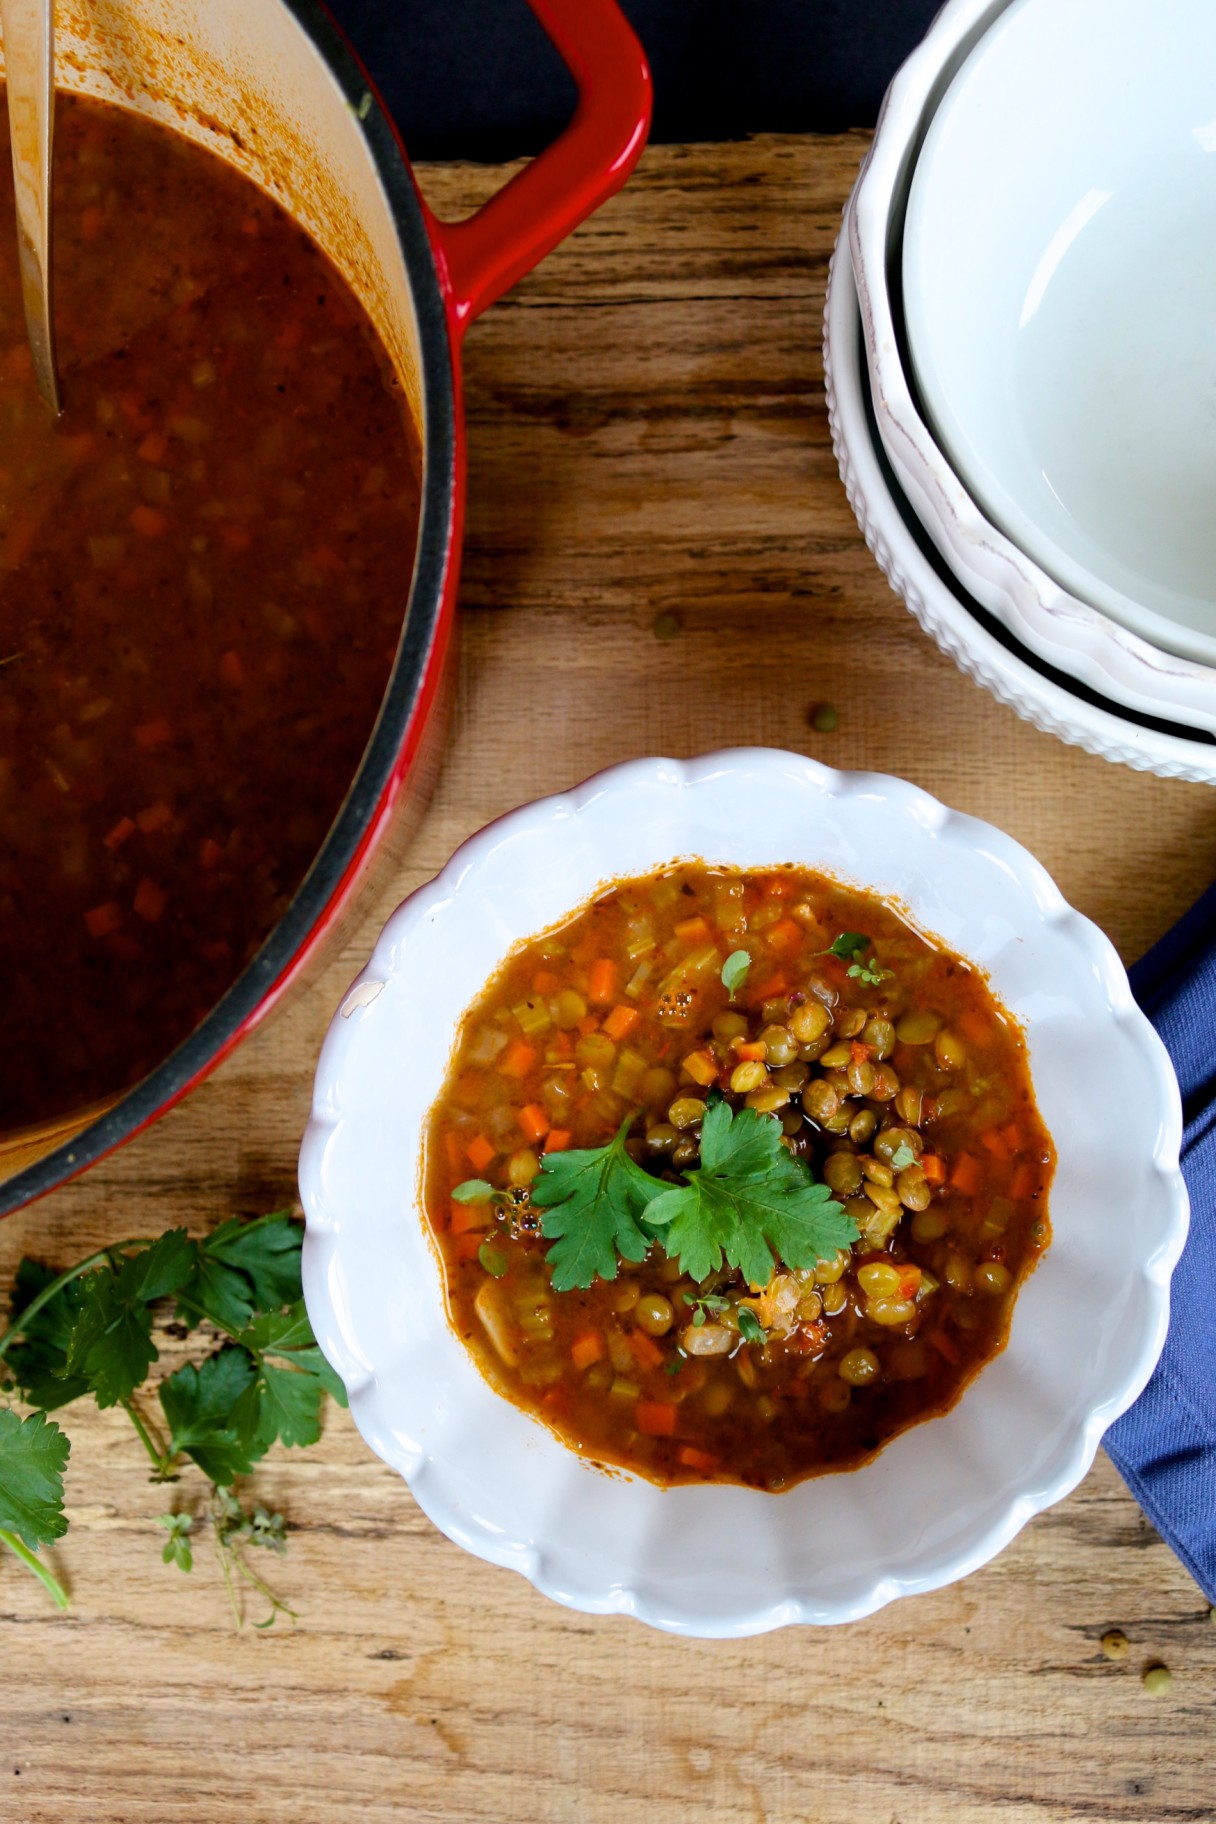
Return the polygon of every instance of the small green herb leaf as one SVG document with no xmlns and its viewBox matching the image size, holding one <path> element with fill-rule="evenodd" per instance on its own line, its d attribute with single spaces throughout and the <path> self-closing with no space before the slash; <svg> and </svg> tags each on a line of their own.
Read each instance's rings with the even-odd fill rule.
<svg viewBox="0 0 1216 1824">
<path fill-rule="evenodd" d="M 702 1280 L 725 1264 L 740 1271 L 751 1284 L 762 1285 L 770 1279 L 776 1258 L 792 1268 L 809 1267 L 857 1239 L 858 1230 L 825 1186 L 814 1182 L 807 1167 L 782 1147 L 780 1124 L 770 1116 L 745 1108 L 736 1116 L 724 1100 L 708 1105 L 702 1127 L 700 1168 L 685 1174 L 686 1184 L 663 1192 L 645 1210 L 646 1226 L 664 1230 L 662 1245 L 694 1279 Z"/>
<path fill-rule="evenodd" d="M 871 940 L 865 934 L 854 932 L 846 932 L 837 936 L 827 949 L 818 954 L 831 955 L 843 960 L 847 960 L 864 954 L 870 947 Z"/>
<path fill-rule="evenodd" d="M 158 1516 L 158 1524 L 166 1529 L 170 1535 L 162 1549 L 162 1561 L 167 1564 L 174 1563 L 184 1572 L 191 1572 L 193 1565 L 192 1547 L 187 1536 L 192 1530 L 194 1522 L 190 1515 L 181 1513 Z"/>
<path fill-rule="evenodd" d="M 762 1344 L 767 1341 L 767 1333 L 761 1325 L 755 1312 L 748 1305 L 740 1305 L 737 1309 L 737 1320 L 740 1335 L 745 1342 Z"/>
<path fill-rule="evenodd" d="M 186 1297 L 223 1330 L 240 1331 L 258 1311 L 275 1310 L 299 1300 L 302 1295 L 300 1268 L 303 1228 L 288 1212 L 275 1212 L 250 1223 L 233 1218 L 223 1223 L 199 1245 L 197 1269 L 183 1290 Z M 197 1321 L 197 1313 L 184 1306 L 182 1313 L 189 1322 Z"/>
<path fill-rule="evenodd" d="M 872 960 L 868 963 L 855 963 L 846 971 L 849 977 L 859 979 L 867 985 L 877 985 L 885 980 L 894 978 L 894 971 L 880 967 Z"/>
<path fill-rule="evenodd" d="M 751 959 L 748 951 L 739 949 L 729 955 L 723 965 L 720 973 L 721 981 L 732 997 L 742 985 L 746 978 L 751 965 Z"/>
<path fill-rule="evenodd" d="M 892 1156 L 890 1162 L 892 1170 L 899 1172 L 916 1163 L 917 1156 L 911 1148 L 905 1143 L 901 1143 Z"/>
<path fill-rule="evenodd" d="M 475 1204 L 493 1201 L 499 1194 L 493 1185 L 483 1179 L 470 1179 L 452 1189 L 451 1196 L 454 1201 L 463 1204 Z"/>
<path fill-rule="evenodd" d="M 487 1274 L 496 1279 L 504 1277 L 509 1268 L 509 1258 L 503 1250 L 486 1241 L 482 1243 L 478 1251 L 478 1260 Z"/>
<path fill-rule="evenodd" d="M 161 1384 L 159 1399 L 171 1432 L 171 1451 L 189 1455 L 213 1482 L 226 1487 L 238 1476 L 247 1474 L 269 1446 L 259 1437 L 260 1403 L 248 1397 L 256 1382 L 255 1364 L 245 1349 L 230 1344 L 198 1366 L 186 1364 Z"/>
<path fill-rule="evenodd" d="M 554 1291 L 589 1288 L 596 1277 L 611 1281 L 617 1276 L 618 1257 L 635 1262 L 643 1259 L 652 1241 L 638 1221 L 661 1185 L 632 1160 L 623 1144 L 632 1117 L 627 1117 L 612 1142 L 602 1148 L 557 1152 L 545 1155 L 531 1190 L 531 1203 L 542 1210 L 541 1232 L 554 1242 L 546 1257 L 551 1266 Z"/>
<path fill-rule="evenodd" d="M 0 1409 L 0 1528 L 15 1535 L 33 1552 L 61 1537 L 66 1531 L 63 1473 L 69 1457 L 70 1442 L 59 1426 L 42 1412 L 31 1413 L 23 1422 L 12 1409 Z"/>
</svg>

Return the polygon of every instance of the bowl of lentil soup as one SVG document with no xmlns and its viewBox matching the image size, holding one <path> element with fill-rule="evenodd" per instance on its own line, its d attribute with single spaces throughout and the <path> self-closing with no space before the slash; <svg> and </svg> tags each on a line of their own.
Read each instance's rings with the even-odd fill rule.
<svg viewBox="0 0 1216 1824">
<path fill-rule="evenodd" d="M 896 779 L 835 773 L 797 755 L 745 749 L 692 762 L 636 761 L 491 825 L 396 913 L 330 1026 L 301 1157 L 308 1307 L 365 1435 L 449 1536 L 578 1609 L 627 1612 L 676 1632 L 741 1635 L 790 1621 L 842 1621 L 975 1569 L 1085 1473 L 1103 1429 L 1145 1384 L 1165 1334 L 1169 1277 L 1186 1229 L 1176 1084 L 1112 950 L 1018 845 Z"/>
</svg>

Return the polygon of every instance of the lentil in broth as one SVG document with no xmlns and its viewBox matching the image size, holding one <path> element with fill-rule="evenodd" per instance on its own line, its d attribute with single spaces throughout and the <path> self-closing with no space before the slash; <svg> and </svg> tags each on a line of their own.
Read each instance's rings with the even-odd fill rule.
<svg viewBox="0 0 1216 1824">
<path fill-rule="evenodd" d="M 815 1473 L 858 1467 L 905 1427 L 949 1409 L 978 1370 L 1005 1345 L 1017 1290 L 1046 1247 L 1053 1147 L 1035 1106 L 1024 1037 L 976 970 L 916 928 L 894 905 L 803 868 L 742 873 L 690 864 L 615 885 L 560 926 L 517 949 L 467 1014 L 425 1137 L 424 1206 L 442 1262 L 450 1319 L 490 1383 L 588 1458 L 630 1468 L 657 1482 L 735 1481 L 777 1491 Z M 697 1283 L 656 1242 L 639 1262 L 622 1259 L 615 1277 L 555 1293 L 537 1190 L 544 1159 L 555 1152 L 604 1147 L 628 1120 L 626 1150 L 647 1172 L 676 1185 L 698 1166 L 702 1125 L 713 1097 L 778 1123 L 783 1143 L 843 1205 L 859 1239 L 794 1272 L 778 1261 L 762 1286 L 725 1267 Z M 747 974 L 732 996 L 721 978 L 727 959 L 745 953 Z M 485 1181 L 468 1202 L 467 1181 Z"/>
<path fill-rule="evenodd" d="M 0 1132 L 36 1124 L 121 1091 L 159 1064 L 217 1002 L 275 926 L 321 845 L 359 766 L 387 681 L 404 614 L 419 516 L 419 443 L 387 359 L 363 310 L 326 256 L 275 202 L 209 152 L 127 110 L 60 93 L 55 137 L 55 309 L 65 413 L 54 422 L 37 395 L 25 336 L 17 264 L 7 113 L 0 105 L 0 1027 Z"/>
</svg>

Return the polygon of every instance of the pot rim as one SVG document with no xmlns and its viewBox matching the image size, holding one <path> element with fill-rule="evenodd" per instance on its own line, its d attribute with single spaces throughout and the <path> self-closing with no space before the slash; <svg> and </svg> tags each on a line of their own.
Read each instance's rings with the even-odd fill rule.
<svg viewBox="0 0 1216 1824">
<path fill-rule="evenodd" d="M 215 1067 L 258 1020 L 324 933 L 331 912 L 363 858 L 378 813 L 386 807 L 411 758 L 412 738 L 428 713 L 425 685 L 445 618 L 451 617 L 451 563 L 458 518 L 461 448 L 455 351 L 446 295 L 427 218 L 402 141 L 359 58 L 320 0 L 280 0 L 327 66 L 356 118 L 389 205 L 408 276 L 419 330 L 423 471 L 419 522 L 400 640 L 373 729 L 352 783 L 331 828 L 283 915 L 223 997 L 172 1053 L 98 1117 L 0 1185 L 0 1217 L 12 1213 L 83 1171 L 156 1119 Z"/>
</svg>

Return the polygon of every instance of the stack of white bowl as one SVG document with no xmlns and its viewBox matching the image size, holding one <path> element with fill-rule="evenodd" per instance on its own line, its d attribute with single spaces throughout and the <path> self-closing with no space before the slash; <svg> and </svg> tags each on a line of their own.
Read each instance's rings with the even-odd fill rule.
<svg viewBox="0 0 1216 1824">
<path fill-rule="evenodd" d="M 883 571 L 926 629 L 967 672 L 1034 723 L 1106 757 L 1175 777 L 1216 781 L 1216 0 L 951 0 L 894 81 L 846 214 L 829 284 L 825 352 L 834 446 L 852 505 Z"/>
</svg>

